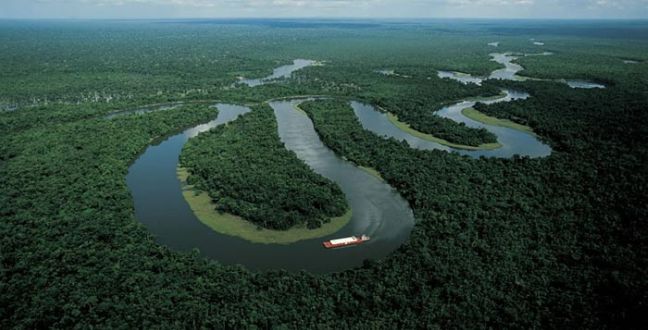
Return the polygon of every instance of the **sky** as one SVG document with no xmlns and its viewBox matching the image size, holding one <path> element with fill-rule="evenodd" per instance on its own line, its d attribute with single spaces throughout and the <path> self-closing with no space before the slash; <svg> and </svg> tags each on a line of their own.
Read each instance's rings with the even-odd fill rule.
<svg viewBox="0 0 648 330">
<path fill-rule="evenodd" d="M 257 18 L 292 17 L 387 18 L 452 18 L 456 17 L 479 18 L 648 18 L 648 0 L 0 0 L 0 18 L 76 18 L 83 19 L 106 18 L 237 18 L 252 17 Z"/>
</svg>

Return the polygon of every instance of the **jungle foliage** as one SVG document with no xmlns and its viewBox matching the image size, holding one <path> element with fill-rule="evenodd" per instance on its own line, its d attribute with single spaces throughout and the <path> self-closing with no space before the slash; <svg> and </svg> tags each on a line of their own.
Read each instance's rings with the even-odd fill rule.
<svg viewBox="0 0 648 330">
<path fill-rule="evenodd" d="M 191 140 L 185 145 L 181 157 L 181 165 L 189 169 L 191 174 L 187 181 L 201 190 L 208 192 L 219 211 L 237 215 L 264 228 L 279 230 L 285 230 L 298 225 L 305 225 L 309 228 L 318 228 L 323 223 L 329 222 L 330 218 L 341 216 L 349 209 L 343 193 L 335 183 L 315 173 L 291 151 L 286 150 L 277 133 L 277 124 L 272 111 L 267 104 L 257 107 L 249 114 L 243 116 L 230 124 L 218 127 Z"/>
<path fill-rule="evenodd" d="M 648 152 L 636 144 L 646 132 L 647 115 L 634 96 L 616 90 L 595 98 L 592 91 L 571 91 L 556 83 L 531 89 L 535 98 L 517 103 L 518 112 L 511 119 L 530 123 L 547 137 L 556 153 L 547 159 L 482 159 L 474 162 L 440 151 L 427 152 L 409 149 L 405 142 L 382 139 L 363 129 L 347 103 L 340 101 L 319 101 L 301 105 L 313 120 L 322 139 L 330 148 L 360 165 L 373 167 L 410 202 L 419 221 L 403 253 L 408 261 L 397 266 L 404 272 L 403 264 L 429 269 L 427 283 L 442 292 L 452 291 L 449 281 L 465 271 L 464 266 L 480 270 L 480 274 L 462 283 L 461 290 L 484 293 L 462 302 L 477 308 L 474 312 L 491 320 L 530 327 L 534 324 L 546 327 L 590 327 L 602 322 L 631 325 L 640 324 L 640 311 L 646 308 L 647 269 L 645 244 L 647 207 L 644 202 L 648 196 L 648 173 L 644 164 L 648 159 Z M 488 106 L 491 114 L 508 114 L 507 103 Z M 621 109 L 609 106 L 604 99 L 629 101 Z M 501 309 L 499 315 L 486 316 L 490 308 Z M 549 92 L 554 98 L 543 98 L 542 92 Z M 562 108 L 569 99 L 569 112 Z M 422 256 L 413 251 L 426 251 Z M 456 299 L 453 294 L 443 299 Z"/>
<path fill-rule="evenodd" d="M 557 33 L 551 22 L 440 22 L 388 23 L 364 29 L 338 28 L 273 27 L 245 24 L 162 22 L 0 22 L 0 108 L 9 109 L 0 115 L 0 328 L 318 328 L 645 328 L 648 309 L 647 188 L 648 66 L 646 38 L 628 40 L 622 32 L 606 38 L 599 33 L 569 35 L 567 30 Z M 530 125 L 555 151 L 545 159 L 473 159 L 439 151 L 414 151 L 406 143 L 385 139 L 363 130 L 346 102 L 324 101 L 304 105 L 324 142 L 342 157 L 377 170 L 412 206 L 417 221 L 409 241 L 387 258 L 367 261 L 361 268 L 323 275 L 279 270 L 259 273 L 205 259 L 198 253 L 182 253 L 160 245 L 136 219 L 125 179 L 129 166 L 151 142 L 185 127 L 212 119 L 215 111 L 204 105 L 189 105 L 173 110 L 105 119 L 107 112 L 152 103 L 212 99 L 242 103 L 300 94 L 321 94 L 359 98 L 380 104 L 379 97 L 386 94 L 385 106 L 402 94 L 421 101 L 413 118 L 425 118 L 423 111 L 466 96 L 487 95 L 503 85 L 527 91 L 533 96 L 527 100 L 477 107 L 484 113 Z M 478 88 L 435 79 L 436 68 L 483 75 L 498 66 L 488 61 L 491 41 L 500 41 L 500 49 L 523 52 L 552 51 L 557 55 L 519 59 L 528 74 L 558 78 L 590 78 L 610 83 L 606 90 L 572 90 L 562 84 L 494 82 Z M 298 57 L 328 60 L 326 67 L 306 69 L 292 79 L 256 88 L 230 88 L 237 76 L 264 76 L 276 66 Z M 377 69 L 393 69 L 413 79 L 376 75 Z M 533 36 L 517 33 L 519 24 L 534 24 Z M 416 107 L 393 102 L 394 112 Z M 541 38 L 545 47 L 533 46 L 528 39 Z M 623 58 L 637 59 L 638 64 L 623 64 Z M 638 22 L 639 30 L 648 31 L 645 23 Z"/>
<path fill-rule="evenodd" d="M 484 129 L 469 128 L 463 124 L 435 115 L 436 111 L 456 100 L 479 96 L 492 96 L 500 93 L 499 89 L 489 86 L 483 87 L 473 84 L 465 85 L 449 79 L 439 79 L 435 69 L 402 67 L 398 70 L 397 75 L 385 75 L 377 73 L 374 68 L 363 66 L 346 66 L 340 65 L 332 70 L 328 67 L 315 68 L 297 73 L 301 84 L 315 89 L 358 98 L 366 102 L 376 105 L 381 109 L 397 115 L 400 121 L 407 123 L 415 130 L 426 133 L 453 143 L 471 146 L 497 142 L 495 135 Z M 328 87 L 324 84 L 334 87 L 341 86 L 346 88 L 341 90 Z"/>
</svg>

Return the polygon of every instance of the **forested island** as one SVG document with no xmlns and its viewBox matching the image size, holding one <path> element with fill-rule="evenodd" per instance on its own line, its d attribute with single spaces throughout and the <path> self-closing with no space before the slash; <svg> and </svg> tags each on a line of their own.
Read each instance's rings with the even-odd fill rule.
<svg viewBox="0 0 648 330">
<path fill-rule="evenodd" d="M 278 230 L 286 230 L 298 225 L 313 229 L 321 227 L 325 223 L 330 222 L 331 218 L 340 217 L 348 211 L 348 206 L 339 187 L 329 180 L 314 173 L 291 152 L 285 149 L 277 134 L 277 125 L 269 106 L 265 105 L 255 108 L 248 114 L 228 125 L 220 126 L 193 139 L 186 145 L 181 157 L 181 165 L 191 173 L 186 181 L 197 189 L 208 192 L 219 211 L 238 215 L 262 228 Z"/>
<path fill-rule="evenodd" d="M 0 329 L 96 327 L 124 328 L 642 328 L 645 323 L 648 282 L 648 146 L 648 24 L 642 21 L 565 22 L 541 21 L 419 21 L 409 24 L 387 21 L 233 20 L 123 21 L 0 21 L 0 306 Z M 302 259 L 316 259 L 308 251 L 324 252 L 320 238 L 262 245 L 239 237 L 199 236 L 179 230 L 164 234 L 186 236 L 188 242 L 218 238 L 218 249 L 232 258 L 222 260 L 192 246 L 170 246 L 143 221 L 127 179 L 134 162 L 172 138 L 224 114 L 212 106 L 221 103 L 249 106 L 251 112 L 187 138 L 180 159 L 147 167 L 153 176 L 162 165 L 170 165 L 176 197 L 201 196 L 212 214 L 228 214 L 258 231 L 303 229 L 300 235 L 326 227 L 329 220 L 349 214 L 349 201 L 340 184 L 317 173 L 284 144 L 277 133 L 277 118 L 268 100 L 316 96 L 299 105 L 300 113 L 344 166 L 374 169 L 373 187 L 387 187 L 411 209 L 414 228 L 383 256 L 370 253 L 397 239 L 386 234 L 377 236 L 363 248 L 327 251 L 340 263 L 355 253 L 362 259 L 338 271 L 309 272 L 278 267 L 253 270 L 240 264 L 262 250 L 303 250 Z M 420 150 L 407 143 L 365 130 L 350 104 L 354 99 L 383 109 L 415 131 L 468 147 L 498 142 L 490 130 L 472 128 L 435 114 L 443 107 L 469 98 L 498 96 L 504 88 L 527 92 L 528 98 L 493 104 L 476 103 L 471 116 L 486 115 L 529 133 L 552 149 L 541 157 L 471 157 L 449 150 Z M 521 75 L 549 81 L 486 80 L 480 86 L 437 77 L 439 69 L 484 76 L 502 67 L 490 60 L 494 41 L 501 52 L 526 53 L 550 52 L 554 55 L 520 57 Z M 239 77 L 262 78 L 296 59 L 314 59 L 325 65 L 305 67 L 288 76 L 253 88 L 239 83 Z M 605 89 L 573 89 L 559 79 L 578 79 L 605 84 Z M 364 209 L 353 209 L 353 217 L 376 219 L 369 202 Z M 186 225 L 211 233 L 213 228 L 197 220 Z M 176 165 L 184 166 L 184 175 L 176 177 Z M 387 68 L 398 75 L 376 73 Z M 283 257 L 276 262 L 300 262 Z"/>
</svg>

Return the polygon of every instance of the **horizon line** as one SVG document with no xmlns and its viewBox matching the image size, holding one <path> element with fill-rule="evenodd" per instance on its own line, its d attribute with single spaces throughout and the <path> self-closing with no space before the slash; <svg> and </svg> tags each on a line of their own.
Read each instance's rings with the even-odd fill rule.
<svg viewBox="0 0 648 330">
<path fill-rule="evenodd" d="M 225 16 L 215 17 L 116 17 L 0 17 L 0 20 L 29 20 L 33 21 L 38 20 L 93 20 L 97 21 L 124 20 L 136 21 L 141 20 L 223 20 L 227 19 L 232 20 L 247 20 L 254 19 L 277 20 L 315 20 L 319 19 L 326 20 L 361 20 L 368 21 L 373 20 L 377 21 L 384 20 L 522 20 L 539 21 L 546 20 L 569 21 L 577 20 L 584 21 L 590 20 L 621 21 L 648 21 L 648 17 L 576 17 L 572 18 L 558 17 L 467 17 L 463 16 L 453 17 L 379 17 L 339 16 L 264 16 L 235 16 L 229 17 Z"/>
</svg>

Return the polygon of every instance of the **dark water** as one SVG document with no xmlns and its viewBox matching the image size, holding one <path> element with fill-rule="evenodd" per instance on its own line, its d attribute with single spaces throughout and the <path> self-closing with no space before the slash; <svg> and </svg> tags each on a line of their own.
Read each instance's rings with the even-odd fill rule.
<svg viewBox="0 0 648 330">
<path fill-rule="evenodd" d="M 490 157 L 509 158 L 515 155 L 534 157 L 544 157 L 551 154 L 551 148 L 537 139 L 534 134 L 503 127 L 484 124 L 465 117 L 460 111 L 472 107 L 478 102 L 490 104 L 528 98 L 529 94 L 504 89 L 505 96 L 495 99 L 486 98 L 461 101 L 441 109 L 436 114 L 474 128 L 483 128 L 496 135 L 501 147 L 493 150 L 465 150 L 452 148 L 441 144 L 416 137 L 398 128 L 390 122 L 386 114 L 378 111 L 370 105 L 352 102 L 352 106 L 356 115 L 365 129 L 369 130 L 379 135 L 406 141 L 413 148 L 425 150 L 442 150 L 461 154 L 476 158 L 481 157 Z M 527 79 L 516 74 L 524 68 L 513 62 L 517 57 L 507 53 L 492 53 L 491 60 L 503 65 L 504 68 L 493 71 L 488 78 L 478 77 L 463 73 L 447 71 L 438 71 L 438 77 L 443 78 L 448 78 L 456 80 L 464 84 L 473 83 L 479 85 L 486 79 L 521 80 Z M 523 56 L 541 56 L 552 55 L 546 52 L 538 54 L 528 54 Z"/>
<path fill-rule="evenodd" d="M 410 147 L 425 150 L 442 150 L 454 152 L 476 158 L 482 157 L 490 157 L 509 158 L 515 155 L 534 157 L 544 157 L 551 154 L 551 148 L 542 142 L 533 134 L 508 128 L 484 124 L 466 117 L 461 112 L 465 109 L 473 107 L 478 102 L 490 104 L 528 98 L 529 94 L 506 89 L 502 89 L 506 96 L 495 99 L 486 98 L 461 101 L 441 109 L 436 114 L 474 128 L 484 128 L 497 136 L 497 141 L 503 146 L 493 150 L 465 150 L 453 148 L 413 136 L 399 129 L 389 122 L 387 116 L 368 105 L 353 102 L 352 105 L 364 128 L 380 135 L 407 141 Z M 519 80 L 528 79 L 517 75 L 524 67 L 512 62 L 519 57 L 507 53 L 492 53 L 491 60 L 503 65 L 502 69 L 495 70 L 486 78 L 457 72 L 443 71 L 438 71 L 438 76 L 442 78 L 448 78 L 456 80 L 464 84 L 473 83 L 479 85 L 486 79 Z M 536 54 L 527 54 L 521 56 L 546 56 L 552 54 L 548 52 Z"/>
<path fill-rule="evenodd" d="M 489 125 L 478 122 L 464 116 L 462 110 L 473 107 L 478 102 L 489 104 L 529 98 L 528 94 L 506 89 L 502 89 L 506 96 L 492 100 L 486 98 L 461 101 L 441 109 L 436 114 L 474 128 L 483 128 L 495 134 L 502 147 L 492 150 L 468 150 L 456 149 L 430 141 L 419 138 L 401 130 L 390 122 L 386 114 L 378 111 L 370 105 L 352 102 L 353 109 L 365 129 L 369 130 L 379 135 L 406 141 L 413 148 L 425 150 L 442 150 L 461 154 L 476 158 L 481 157 L 490 157 L 509 158 L 515 155 L 534 157 L 544 157 L 551 154 L 551 148 L 542 142 L 533 134 L 508 128 Z M 550 56 L 552 52 L 541 52 L 543 53 L 514 55 L 509 53 L 491 53 L 491 59 L 505 67 L 493 71 L 487 78 L 469 75 L 464 73 L 448 71 L 438 71 L 438 77 L 452 79 L 465 84 L 473 83 L 479 85 L 486 79 L 496 79 L 524 81 L 532 78 L 518 76 L 517 73 L 523 70 L 522 66 L 513 62 L 520 56 Z M 582 88 L 586 89 L 605 88 L 605 86 L 597 83 L 580 80 L 561 79 L 560 81 L 572 88 Z"/>
<path fill-rule="evenodd" d="M 198 220 L 183 197 L 176 171 L 181 150 L 188 139 L 215 126 L 228 122 L 249 111 L 247 107 L 219 104 L 219 116 L 209 123 L 191 128 L 156 145 L 151 145 L 129 170 L 127 183 L 133 195 L 136 216 L 157 238 L 158 242 L 173 249 L 187 251 L 197 248 L 205 256 L 226 264 L 240 264 L 252 270 L 283 269 L 292 271 L 303 270 L 322 273 L 338 271 L 359 266 L 364 260 L 384 257 L 396 249 L 407 239 L 414 224 L 413 214 L 406 201 L 387 184 L 338 157 L 321 142 L 308 116 L 294 108 L 300 100 L 270 102 L 277 119 L 279 136 L 285 145 L 316 172 L 334 181 L 341 187 L 353 211 L 353 216 L 349 224 L 336 233 L 325 237 L 297 242 L 289 245 L 259 244 L 215 232 Z M 365 128 L 379 134 L 405 140 L 414 148 L 445 150 L 475 157 L 510 157 L 515 154 L 533 157 L 550 155 L 551 149 L 531 134 L 472 121 L 461 114 L 461 110 L 474 105 L 476 101 L 462 101 L 440 110 L 438 114 L 473 127 L 483 127 L 496 134 L 503 147 L 495 150 L 485 151 L 457 150 L 412 136 L 391 124 L 384 113 L 379 112 L 369 105 L 351 102 L 356 114 Z M 359 246 L 334 250 L 324 249 L 321 244 L 324 240 L 367 233 L 373 240 Z M 315 63 L 307 60 L 295 60 L 294 64 L 275 69 L 273 75 L 262 79 L 244 80 L 250 87 L 271 82 L 275 79 L 289 76 L 295 71 Z M 493 60 L 504 65 L 504 69 L 494 71 L 489 78 L 504 79 L 517 79 L 516 73 L 523 68 L 511 62 L 516 57 L 506 54 L 493 54 Z M 505 90 L 506 96 L 494 100 L 482 99 L 485 104 L 527 98 L 528 94 Z M 474 79 L 466 82 L 481 82 L 482 78 L 450 73 L 452 79 Z M 149 109 L 135 109 L 125 113 L 144 113 Z M 163 110 L 169 107 L 161 106 L 156 110 Z"/>
<path fill-rule="evenodd" d="M 398 140 L 404 140 L 413 148 L 424 150 L 442 150 L 461 154 L 476 158 L 483 156 L 488 157 L 510 158 L 515 155 L 534 157 L 543 157 L 551 154 L 551 148 L 540 141 L 532 134 L 508 128 L 488 125 L 472 120 L 461 114 L 462 110 L 475 105 L 476 101 L 463 101 L 444 108 L 437 112 L 438 115 L 463 123 L 470 127 L 479 128 L 484 128 L 495 134 L 502 147 L 492 150 L 468 150 L 456 149 L 416 137 L 400 129 L 391 123 L 386 114 L 376 110 L 373 106 L 356 102 L 351 103 L 355 113 L 364 128 L 382 136 L 392 137 Z M 506 90 L 506 96 L 495 100 L 485 100 L 481 102 L 488 103 L 505 102 L 516 99 L 525 99 L 529 94 Z"/>
<path fill-rule="evenodd" d="M 132 166 L 127 177 L 127 183 L 133 196 L 136 216 L 156 237 L 158 242 L 173 249 L 187 251 L 196 248 L 205 256 L 226 264 L 240 264 L 252 270 L 283 269 L 294 271 L 302 269 L 321 273 L 339 271 L 361 265 L 363 260 L 383 257 L 399 247 L 407 238 L 414 224 L 412 212 L 407 203 L 388 185 L 339 158 L 322 144 L 307 116 L 293 109 L 291 102 L 273 102 L 272 106 L 277 117 L 280 135 L 288 149 L 295 151 L 297 155 L 317 172 L 339 184 L 353 210 L 352 220 L 341 231 L 326 237 L 298 242 L 290 245 L 262 244 L 252 243 L 242 239 L 217 233 L 201 223 L 195 216 L 183 197 L 176 170 L 180 153 L 187 140 L 201 132 L 234 119 L 240 114 L 250 111 L 245 107 L 220 104 L 218 118 L 207 124 L 197 126 L 169 138 L 158 145 L 150 146 Z M 373 236 L 372 240 L 360 246 L 333 250 L 324 249 L 321 243 L 325 240 L 364 233 Z"/>
<path fill-rule="evenodd" d="M 243 79 L 239 82 L 249 86 L 253 87 L 265 84 L 277 79 L 282 78 L 287 78 L 291 76 L 293 72 L 315 64 L 316 62 L 312 60 L 298 59 L 293 61 L 293 64 L 282 66 L 274 69 L 271 75 L 263 78 L 257 79 Z"/>
</svg>

